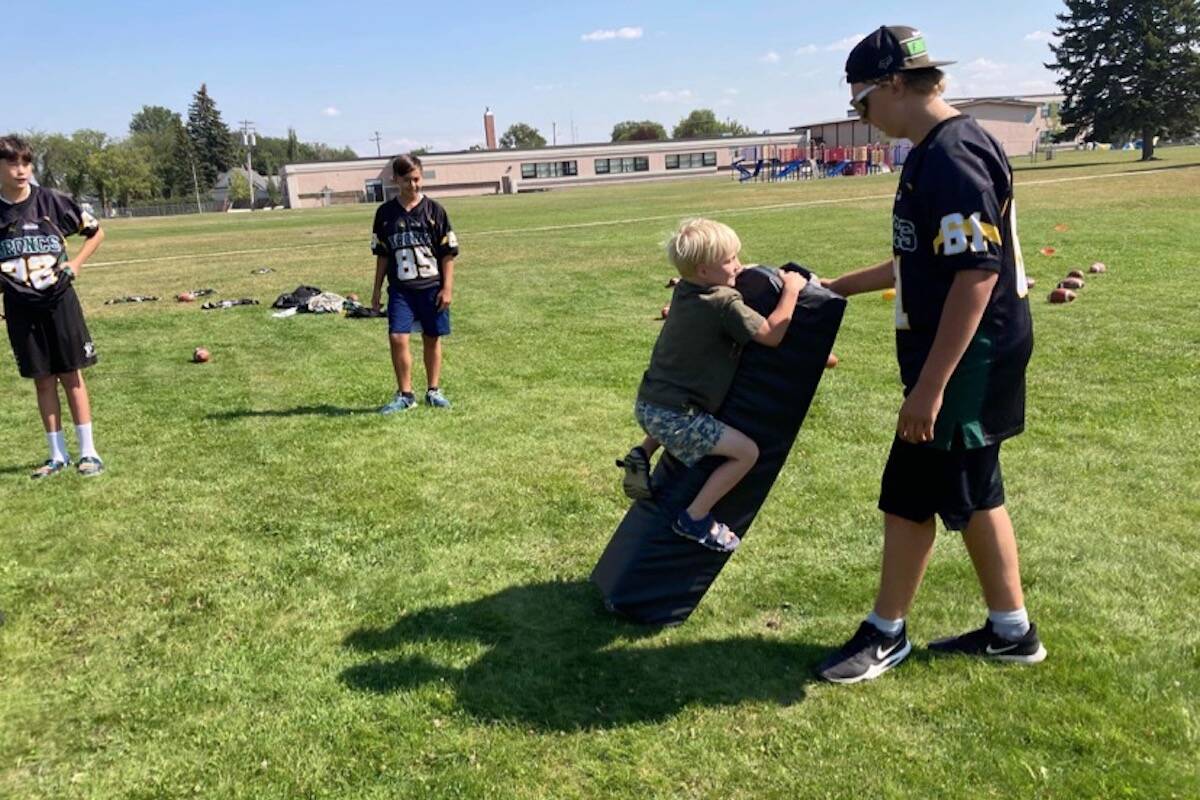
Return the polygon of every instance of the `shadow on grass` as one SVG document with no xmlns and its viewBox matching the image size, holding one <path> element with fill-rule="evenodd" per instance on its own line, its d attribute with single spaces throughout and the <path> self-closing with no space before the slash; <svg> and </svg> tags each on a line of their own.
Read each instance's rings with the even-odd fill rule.
<svg viewBox="0 0 1200 800">
<path fill-rule="evenodd" d="M 244 409 L 220 412 L 207 415 L 205 419 L 214 420 L 228 420 L 257 417 L 277 417 L 318 416 L 337 417 L 371 413 L 376 413 L 379 407 L 347 408 L 326 404 L 300 406 L 288 409 L 266 409 L 262 410 Z"/>
<path fill-rule="evenodd" d="M 2 467 L 0 467 L 0 475 L 15 474 L 26 472 L 32 473 L 37 465 L 33 464 L 29 464 L 25 465 L 13 465 Z"/>
<path fill-rule="evenodd" d="M 802 700 L 816 663 L 828 653 L 828 648 L 752 637 L 656 645 L 651 640 L 662 630 L 623 623 L 603 610 L 598 591 L 586 581 L 539 583 L 513 587 L 468 603 L 419 611 L 403 616 L 388 629 L 364 629 L 353 632 L 343 642 L 348 649 L 378 655 L 341 673 L 340 680 L 351 689 L 382 694 L 412 690 L 436 681 L 455 687 L 460 707 L 479 719 L 549 730 L 577 730 L 615 727 L 662 720 L 689 706 L 733 706 L 748 700 L 788 705 Z M 422 649 L 461 652 L 463 644 L 482 644 L 488 650 L 464 667 L 445 666 L 418 652 Z M 400 649 L 404 655 L 386 655 Z"/>
</svg>

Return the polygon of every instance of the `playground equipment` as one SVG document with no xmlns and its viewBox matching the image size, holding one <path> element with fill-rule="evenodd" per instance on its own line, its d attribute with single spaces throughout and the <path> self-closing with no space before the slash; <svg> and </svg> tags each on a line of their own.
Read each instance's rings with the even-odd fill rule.
<svg viewBox="0 0 1200 800">
<path fill-rule="evenodd" d="M 912 146 L 907 142 L 863 145 L 847 147 L 800 141 L 796 146 L 773 144 L 745 146 L 731 148 L 731 173 L 738 182 L 771 182 L 789 180 L 821 179 L 841 176 L 866 175 L 893 171 L 903 164 Z"/>
</svg>

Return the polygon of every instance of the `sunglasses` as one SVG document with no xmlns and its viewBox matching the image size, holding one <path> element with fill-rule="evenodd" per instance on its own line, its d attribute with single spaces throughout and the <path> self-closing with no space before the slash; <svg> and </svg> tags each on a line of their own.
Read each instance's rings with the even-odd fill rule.
<svg viewBox="0 0 1200 800">
<path fill-rule="evenodd" d="M 867 98 L 870 93 L 879 88 L 881 84 L 875 83 L 868 86 L 856 94 L 850 101 L 850 105 L 861 118 L 866 118 L 868 106 Z"/>
</svg>

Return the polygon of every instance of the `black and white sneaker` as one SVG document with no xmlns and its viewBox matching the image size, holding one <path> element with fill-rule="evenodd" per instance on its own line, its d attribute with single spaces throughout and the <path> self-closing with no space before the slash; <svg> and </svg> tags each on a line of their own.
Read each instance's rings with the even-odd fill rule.
<svg viewBox="0 0 1200 800">
<path fill-rule="evenodd" d="M 978 656 L 998 661 L 1032 664 L 1042 662 L 1048 654 L 1038 637 L 1036 626 L 1032 623 L 1024 636 L 1017 640 L 1004 639 L 994 632 L 992 621 L 988 620 L 984 627 L 961 635 L 931 642 L 928 646 L 932 652 Z"/>
<path fill-rule="evenodd" d="M 898 634 L 891 636 L 881 631 L 870 622 L 864 621 L 851 639 L 818 667 L 818 676 L 829 682 L 849 684 L 876 678 L 900 663 L 908 656 L 912 648 L 906 634 L 906 626 L 902 627 Z"/>
</svg>

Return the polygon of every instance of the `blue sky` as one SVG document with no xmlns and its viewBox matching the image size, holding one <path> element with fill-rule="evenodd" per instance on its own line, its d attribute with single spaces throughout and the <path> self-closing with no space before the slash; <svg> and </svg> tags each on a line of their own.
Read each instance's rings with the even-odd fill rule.
<svg viewBox="0 0 1200 800">
<path fill-rule="evenodd" d="M 111 0 L 105 4 L 43 0 L 19 28 L 30 43 L 15 68 L 21 102 L 10 102 L 0 129 L 69 132 L 85 126 L 124 136 L 131 115 L 144 104 L 163 105 L 185 114 L 192 94 L 204 81 L 228 125 L 251 119 L 261 133 L 282 136 L 291 125 L 303 139 L 351 147 L 361 155 L 374 155 L 373 133 L 378 130 L 385 154 L 423 146 L 458 150 L 482 141 L 482 113 L 490 105 L 500 131 L 518 120 L 537 126 L 549 141 L 556 122 L 558 143 L 607 141 L 613 124 L 626 119 L 655 119 L 669 129 L 693 108 L 709 107 L 756 130 L 784 130 L 791 125 L 845 116 L 847 91 L 841 79 L 845 55 L 856 40 L 883 22 L 915 25 L 923 31 L 933 57 L 952 60 L 950 96 L 1054 91 L 1054 75 L 1041 65 L 1050 57 L 1047 42 L 1062 4 L 1053 0 L 1011 0 L 1007 3 L 857 2 L 808 4 L 770 1 L 729 3 L 646 0 L 642 2 L 359 2 L 219 2 Z"/>
</svg>

